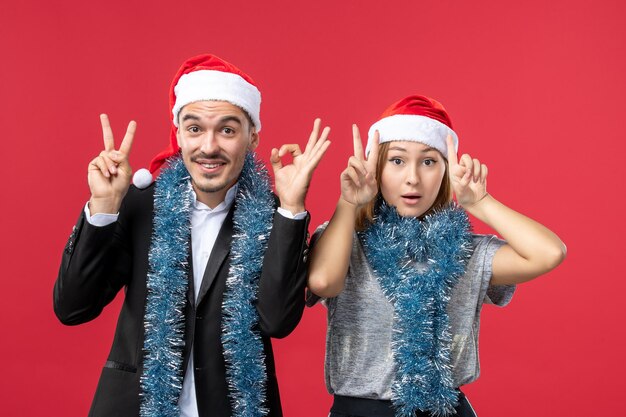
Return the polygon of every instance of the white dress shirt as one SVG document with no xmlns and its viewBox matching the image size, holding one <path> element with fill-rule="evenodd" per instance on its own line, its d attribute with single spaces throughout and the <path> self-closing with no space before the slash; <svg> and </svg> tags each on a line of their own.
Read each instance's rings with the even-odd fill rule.
<svg viewBox="0 0 626 417">
<path fill-rule="evenodd" d="M 197 300 L 206 267 L 220 229 L 235 199 L 238 185 L 234 184 L 227 192 L 224 200 L 213 209 L 198 201 L 194 191 L 194 201 L 191 213 L 191 244 L 193 268 L 194 290 L 194 299 Z M 193 345 L 192 347 L 179 399 L 180 417 L 199 417 L 197 405 L 194 375 L 193 356 Z M 91 216 L 87 202 L 84 211 L 87 222 L 95 226 L 105 226 L 117 221 L 118 214 L 109 214 L 97 213 Z M 285 217 L 297 220 L 306 218 L 307 211 L 295 214 L 279 207 L 278 212 Z"/>
</svg>

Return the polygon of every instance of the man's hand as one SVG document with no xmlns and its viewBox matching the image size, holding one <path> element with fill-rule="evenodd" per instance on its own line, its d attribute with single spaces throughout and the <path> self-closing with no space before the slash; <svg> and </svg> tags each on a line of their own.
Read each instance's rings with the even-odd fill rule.
<svg viewBox="0 0 626 417">
<path fill-rule="evenodd" d="M 377 130 L 374 134 L 374 140 L 372 148 L 366 160 L 365 159 L 359 130 L 357 126 L 353 124 L 353 137 L 354 155 L 349 158 L 348 165 L 346 169 L 342 172 L 340 177 L 341 183 L 341 199 L 353 205 L 357 208 L 366 204 L 374 198 L 378 192 L 378 187 L 376 177 L 376 171 L 378 159 L 379 143 L 379 134 Z"/>
<path fill-rule="evenodd" d="M 88 182 L 91 193 L 89 207 L 91 215 L 98 213 L 107 213 L 114 214 L 118 212 L 121 202 L 129 187 L 131 178 L 132 170 L 128 162 L 128 158 L 136 129 L 135 121 L 130 122 L 119 150 L 115 150 L 115 145 L 112 131 L 107 114 L 101 114 L 100 118 L 103 132 L 104 150 L 88 164 Z"/>
<path fill-rule="evenodd" d="M 451 184 L 458 203 L 466 209 L 480 201 L 487 195 L 486 184 L 486 179 L 488 172 L 487 166 L 483 164 L 477 159 L 473 159 L 467 154 L 463 154 L 460 160 L 457 160 L 457 156 L 452 138 L 448 135 L 447 140 L 448 160 Z"/>
<path fill-rule="evenodd" d="M 319 135 L 321 121 L 318 117 L 314 122 L 314 126 L 304 152 L 302 152 L 298 144 L 283 144 L 280 149 L 272 148 L 270 160 L 274 172 L 276 191 L 281 203 L 281 208 L 296 214 L 305 211 L 304 202 L 313 173 L 331 142 L 327 140 L 330 130 L 327 126 Z M 283 166 L 281 159 L 287 152 L 293 156 L 293 163 Z"/>
</svg>

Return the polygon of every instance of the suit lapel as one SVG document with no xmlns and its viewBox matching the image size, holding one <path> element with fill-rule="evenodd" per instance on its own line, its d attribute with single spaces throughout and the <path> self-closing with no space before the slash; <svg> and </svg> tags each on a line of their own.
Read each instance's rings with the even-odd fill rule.
<svg viewBox="0 0 626 417">
<path fill-rule="evenodd" d="M 233 230 L 233 216 L 235 203 L 233 204 L 219 231 L 217 238 L 208 261 L 200 288 L 196 305 L 199 305 L 208 291 L 211 287 L 222 265 L 230 252 Z"/>
<path fill-rule="evenodd" d="M 188 278 L 188 283 L 187 300 L 189 305 L 195 310 L 195 304 L 194 300 L 195 296 L 194 279 L 194 275 L 193 262 L 191 236 L 189 242 L 189 246 L 190 250 L 189 251 L 188 263 L 189 267 Z"/>
</svg>

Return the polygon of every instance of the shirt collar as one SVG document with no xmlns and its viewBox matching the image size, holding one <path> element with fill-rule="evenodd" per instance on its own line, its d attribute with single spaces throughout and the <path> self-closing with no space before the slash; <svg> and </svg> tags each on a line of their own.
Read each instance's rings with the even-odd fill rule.
<svg viewBox="0 0 626 417">
<path fill-rule="evenodd" d="M 197 200 L 197 195 L 192 187 L 192 190 L 194 198 L 193 202 L 193 206 L 194 210 L 208 211 L 210 213 L 214 213 L 229 210 L 233 203 L 237 193 L 238 187 L 238 181 L 228 190 L 223 201 L 214 208 L 212 209 L 205 204 Z"/>
</svg>

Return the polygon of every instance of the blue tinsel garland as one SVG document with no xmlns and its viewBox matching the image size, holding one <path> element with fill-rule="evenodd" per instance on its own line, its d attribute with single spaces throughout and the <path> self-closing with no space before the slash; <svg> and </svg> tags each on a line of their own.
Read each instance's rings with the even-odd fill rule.
<svg viewBox="0 0 626 417">
<path fill-rule="evenodd" d="M 169 161 L 169 166 L 163 170 L 156 183 L 154 195 L 154 227 L 149 257 L 149 271 L 147 279 L 147 299 L 144 320 L 145 331 L 143 372 L 141 376 L 141 401 L 140 416 L 145 417 L 179 417 L 178 399 L 182 388 L 183 372 L 182 368 L 185 325 L 185 308 L 188 285 L 188 259 L 191 228 L 190 219 L 193 196 L 188 173 L 181 158 L 175 157 Z M 262 262 L 272 223 L 274 202 L 266 169 L 250 152 L 246 158 L 240 178 L 233 221 L 234 231 L 230 254 L 231 264 L 224 297 L 222 337 L 227 365 L 227 379 L 234 399 L 233 408 L 235 416 L 261 416 L 267 413 L 264 407 L 266 375 L 262 339 L 253 329 L 259 319 L 254 306 Z"/>
<path fill-rule="evenodd" d="M 233 399 L 233 415 L 237 417 L 247 417 L 264 416 L 269 412 L 264 404 L 266 387 L 266 377 L 265 358 L 262 340 L 257 330 L 258 314 L 255 306 L 257 297 L 259 279 L 273 221 L 274 207 L 274 200 L 267 171 L 263 164 L 254 160 L 249 153 L 239 180 L 239 185 L 233 221 L 234 232 L 230 251 L 230 268 L 223 301 L 222 340 L 226 365 L 226 372 Z"/>
<path fill-rule="evenodd" d="M 176 417 L 180 415 L 178 400 L 182 385 L 183 372 L 182 368 L 185 327 L 185 307 L 188 284 L 188 261 L 190 234 L 190 214 L 193 201 L 193 196 L 188 173 L 181 158 L 170 160 L 169 167 L 163 170 L 155 184 L 154 201 L 153 233 L 149 257 L 149 270 L 147 278 L 147 297 L 144 324 L 145 331 L 144 344 L 143 372 L 140 380 L 142 394 L 140 412 L 141 417 Z"/>
<path fill-rule="evenodd" d="M 368 260 L 386 297 L 394 306 L 394 327 L 392 337 L 392 347 L 396 372 L 392 387 L 393 402 L 397 416 L 413 416 L 417 409 L 439 415 L 452 414 L 457 403 L 457 393 L 454 389 L 450 361 L 451 336 L 447 311 L 447 306 L 452 289 L 465 270 L 466 264 L 472 252 L 470 227 L 466 212 L 454 205 L 425 217 L 423 221 L 415 218 L 400 216 L 394 207 L 382 202 L 370 227 L 359 234 Z"/>
</svg>

